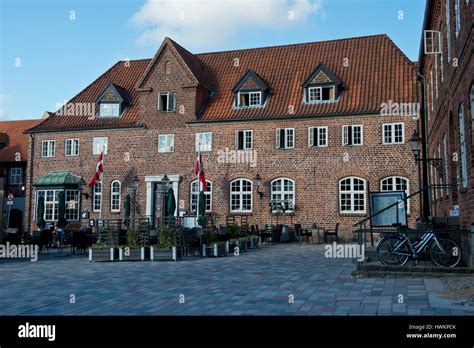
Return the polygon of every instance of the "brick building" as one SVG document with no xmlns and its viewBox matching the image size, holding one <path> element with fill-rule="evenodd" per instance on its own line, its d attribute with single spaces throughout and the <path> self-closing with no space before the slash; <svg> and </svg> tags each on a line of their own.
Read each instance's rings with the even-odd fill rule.
<svg viewBox="0 0 474 348">
<path fill-rule="evenodd" d="M 427 47 L 435 54 L 425 54 L 423 39 L 420 54 L 420 72 L 426 77 L 428 147 L 430 157 L 443 159 L 443 172 L 441 176 L 437 171 L 431 170 L 431 182 L 438 185 L 449 184 L 449 188 L 439 188 L 432 192 L 433 206 L 433 216 L 449 216 L 451 211 L 458 205 L 462 229 L 471 229 L 474 225 L 474 116 L 472 112 L 474 100 L 474 71 L 472 34 L 473 30 L 473 15 L 472 0 L 428 0 L 426 7 L 423 29 L 434 31 L 433 38 L 434 47 Z M 463 250 L 469 251 L 472 240 L 465 240 Z"/>
<path fill-rule="evenodd" d="M 166 174 L 171 181 L 181 214 L 191 215 L 196 198 L 195 172 L 196 152 L 200 148 L 210 190 L 206 195 L 206 208 L 219 216 L 223 225 L 228 215 L 246 215 L 250 224 L 301 222 L 304 226 L 312 223 L 333 228 L 337 221 L 349 232 L 353 224 L 369 213 L 368 192 L 386 190 L 418 191 L 416 166 L 407 140 L 416 124 L 419 85 L 416 79 L 416 67 L 385 34 L 350 39 L 211 53 L 193 54 L 166 37 L 153 59 L 118 62 L 72 99 L 67 106 L 30 130 L 32 181 L 27 182 L 34 198 L 40 190 L 47 195 L 46 220 L 56 219 L 56 189 L 68 189 L 67 200 L 75 202 L 66 213 L 71 223 L 79 218 L 79 211 L 89 210 L 92 218 L 97 218 L 101 199 L 103 218 L 123 218 L 123 201 L 133 178 L 138 176 L 137 215 L 155 220 L 159 209 L 154 186 Z M 80 177 L 87 183 L 94 172 L 99 149 L 106 147 L 105 172 L 103 187 L 64 186 L 67 177 L 73 182 Z M 283 202 L 287 215 L 280 216 L 272 212 L 270 202 Z M 419 201 L 415 197 L 410 203 L 410 222 L 418 217 Z M 62 186 L 44 185 L 59 176 L 63 177 Z M 35 202 L 33 198 L 29 226 L 34 228 Z M 92 195 L 88 201 L 81 193 Z"/>
<path fill-rule="evenodd" d="M 13 228 L 22 231 L 25 212 L 25 191 L 27 161 L 28 157 L 28 136 L 23 133 L 26 129 L 33 127 L 39 123 L 39 120 L 22 120 L 20 121 L 1 121 L 0 124 L 0 242 L 2 241 L 3 233 L 6 228 Z M 6 201 L 9 194 L 13 194 L 13 202 L 10 206 Z"/>
</svg>

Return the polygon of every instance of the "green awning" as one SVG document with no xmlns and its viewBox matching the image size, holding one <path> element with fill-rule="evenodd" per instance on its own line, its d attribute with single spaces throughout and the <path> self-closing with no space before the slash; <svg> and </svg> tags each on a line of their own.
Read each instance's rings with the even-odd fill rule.
<svg viewBox="0 0 474 348">
<path fill-rule="evenodd" d="M 47 175 L 37 178 L 34 183 L 34 186 L 55 186 L 76 185 L 85 184 L 84 180 L 80 177 L 72 174 L 66 171 L 62 171 L 60 172 L 52 172 Z"/>
</svg>

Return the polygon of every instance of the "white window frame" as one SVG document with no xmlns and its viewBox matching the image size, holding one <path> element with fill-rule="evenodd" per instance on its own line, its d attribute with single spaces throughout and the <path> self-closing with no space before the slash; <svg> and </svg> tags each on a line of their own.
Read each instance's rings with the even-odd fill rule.
<svg viewBox="0 0 474 348">
<path fill-rule="evenodd" d="M 328 126 L 318 126 L 314 127 L 309 127 L 308 130 L 308 147 L 328 147 Z M 322 142 L 322 131 L 324 131 L 324 143 L 326 144 L 321 144 Z M 317 143 L 318 144 L 313 144 L 315 139 Z M 316 135 L 316 140 L 315 138 L 315 133 Z"/>
<path fill-rule="evenodd" d="M 390 177 L 386 177 L 381 180 L 380 181 L 380 191 L 383 192 L 388 192 L 401 191 L 396 189 L 396 180 L 398 179 L 403 180 L 405 181 L 406 189 L 404 191 L 407 197 L 409 196 L 410 192 L 410 188 L 409 179 L 406 178 L 401 176 L 388 176 Z M 392 186 L 393 187 L 389 190 L 385 190 L 383 187 L 386 180 L 391 180 L 390 186 Z M 410 199 L 408 199 L 406 205 L 407 210 L 407 214 L 410 214 Z"/>
<path fill-rule="evenodd" d="M 119 102 L 100 102 L 99 105 L 99 117 L 120 117 L 121 112 L 120 111 L 121 107 Z"/>
<path fill-rule="evenodd" d="M 339 208 L 340 214 L 365 214 L 367 209 L 367 183 L 365 179 L 358 177 L 350 176 L 352 177 L 346 177 L 339 180 L 339 187 L 338 185 L 339 193 Z M 364 210 L 354 210 L 355 196 L 357 194 L 363 194 L 364 206 Z M 351 208 L 348 210 L 342 210 L 342 194 L 350 194 L 350 204 Z M 362 180 L 364 189 L 362 190 L 354 190 L 354 179 Z M 341 191 L 341 185 L 343 181 L 348 180 L 346 179 L 350 179 L 350 185 L 351 189 L 347 191 Z"/>
<path fill-rule="evenodd" d="M 79 221 L 81 217 L 80 214 L 80 191 L 76 189 L 69 189 L 65 190 L 65 200 L 66 206 L 65 213 L 65 217 L 67 221 Z M 71 200 L 68 201 L 68 193 L 72 193 L 70 192 L 74 193 L 75 197 L 78 199 L 73 201 L 76 203 L 76 207 L 73 209 L 68 209 L 68 202 L 71 202 Z M 78 218 L 68 218 L 68 211 L 71 211 L 69 210 L 74 210 L 77 217 Z"/>
<path fill-rule="evenodd" d="M 382 124 L 382 136 L 383 144 L 386 145 L 393 145 L 404 144 L 405 142 L 405 131 L 404 122 L 396 122 L 394 123 L 386 123 Z M 395 129 L 396 125 L 401 125 L 402 129 L 401 128 L 402 134 L 402 138 L 401 142 L 397 142 L 396 140 Z M 389 127 L 390 135 L 388 140 L 385 133 L 386 127 Z"/>
<path fill-rule="evenodd" d="M 455 0 L 455 36 L 457 40 L 461 30 L 461 4 L 460 0 Z"/>
<path fill-rule="evenodd" d="M 163 93 L 159 93 L 158 95 L 157 110 L 161 112 L 175 112 L 176 110 L 176 93 L 174 92 L 165 92 Z M 161 97 L 166 95 L 167 97 L 166 106 L 166 110 L 163 109 L 162 100 L 161 102 Z"/>
<path fill-rule="evenodd" d="M 170 153 L 174 152 L 174 134 L 160 134 L 158 137 L 158 153 Z M 163 147 L 160 147 L 161 142 L 160 139 L 162 139 L 162 138 L 166 139 L 164 141 L 165 145 L 163 149 Z M 168 139 L 171 138 L 171 145 L 168 146 Z"/>
<path fill-rule="evenodd" d="M 79 154 L 79 138 L 70 138 L 65 140 L 65 156 L 69 157 L 78 156 Z M 70 152 L 68 155 L 68 143 L 70 143 Z"/>
<path fill-rule="evenodd" d="M 260 91 L 240 91 L 237 93 L 237 97 L 236 106 L 239 108 L 252 108 L 259 107 L 263 106 L 263 101 L 262 92 Z M 249 105 L 241 105 L 241 94 L 248 94 L 249 101 Z M 252 104 L 252 96 L 256 96 L 254 95 L 258 95 L 259 104 Z"/>
<path fill-rule="evenodd" d="M 212 132 L 200 132 L 195 134 L 195 152 L 211 152 L 212 150 Z M 205 140 L 209 138 L 209 143 L 204 143 L 204 139 Z M 206 137 L 206 134 L 210 135 L 208 136 L 210 137 Z M 198 145 L 201 144 L 200 146 Z"/>
<path fill-rule="evenodd" d="M 468 188 L 468 182 L 467 159 L 467 151 L 465 131 L 465 121 L 464 106 L 462 102 L 458 110 L 459 118 L 460 141 L 460 150 L 461 154 L 460 158 L 461 162 L 461 179 L 463 188 Z"/>
<path fill-rule="evenodd" d="M 12 167 L 11 169 L 10 167 L 9 184 L 12 185 L 19 185 L 23 184 L 23 171 L 21 167 Z M 15 180 L 13 179 L 16 178 Z"/>
<path fill-rule="evenodd" d="M 253 130 L 236 130 L 235 133 L 235 149 L 237 150 L 251 150 L 253 147 Z M 239 134 L 243 132 L 243 148 L 239 149 Z M 249 136 L 250 138 L 250 147 L 247 141 Z"/>
<path fill-rule="evenodd" d="M 363 144 L 363 125 L 361 124 L 357 124 L 355 125 L 343 125 L 342 128 L 342 145 L 345 146 L 362 146 Z M 355 127 L 360 127 L 360 143 L 356 144 L 354 144 L 354 139 Z M 349 138 L 348 136 L 349 128 L 347 127 L 351 127 L 352 139 L 352 144 L 349 144 Z"/>
<path fill-rule="evenodd" d="M 92 208 L 94 212 L 100 212 L 102 205 L 102 199 L 103 187 L 102 182 L 97 182 L 95 186 L 94 184 L 92 195 L 93 195 L 92 204 Z M 96 189 L 99 187 L 100 187 L 100 191 Z"/>
<path fill-rule="evenodd" d="M 121 183 L 119 180 L 115 180 L 111 182 L 110 191 L 110 204 L 111 212 L 119 212 L 121 211 L 120 206 L 121 208 Z M 118 184 L 118 191 L 114 188 L 114 184 Z M 118 208 L 115 204 L 114 200 L 118 200 Z"/>
<path fill-rule="evenodd" d="M 231 213 L 237 213 L 235 212 L 244 213 L 251 213 L 253 209 L 253 183 L 251 180 L 243 178 L 239 178 L 230 182 L 229 208 Z M 243 199 L 244 195 L 250 195 L 250 209 L 243 209 Z M 238 198 L 239 205 L 239 209 L 232 209 L 232 201 L 234 197 Z M 236 182 L 240 182 L 240 191 L 232 191 L 232 184 Z M 250 183 L 250 191 L 243 191 L 242 188 L 244 182 Z"/>
<path fill-rule="evenodd" d="M 197 203 L 199 198 L 199 191 L 197 191 L 192 187 L 196 187 L 197 190 L 199 190 L 200 184 L 199 180 L 195 180 L 191 182 L 190 187 L 190 211 L 194 213 L 196 212 Z M 206 186 L 207 184 L 208 191 L 204 191 L 206 203 L 206 212 L 211 212 L 212 210 L 212 206 L 213 202 L 212 197 L 213 185 L 211 181 L 207 180 L 206 181 Z M 193 208 L 193 196 L 195 196 L 196 202 L 196 207 Z M 209 199 L 209 208 L 208 210 L 207 203 L 207 199 Z"/>
<path fill-rule="evenodd" d="M 450 18 L 450 4 L 451 0 L 446 0 L 446 27 L 447 47 L 447 55 L 448 63 L 450 63 L 451 59 L 451 45 Z"/>
<path fill-rule="evenodd" d="M 272 202 L 277 200 L 273 197 L 279 194 L 282 198 L 283 196 L 283 202 L 285 199 L 285 195 L 292 195 L 293 199 L 291 199 L 291 209 L 288 209 L 284 212 L 293 212 L 295 211 L 296 201 L 296 184 L 295 180 L 285 177 L 281 177 L 275 179 L 271 181 L 270 186 L 270 197 Z M 285 180 L 289 180 L 292 184 L 292 190 L 290 191 L 285 190 Z M 281 190 L 277 191 L 273 189 L 273 184 L 278 181 L 281 181 L 280 185 L 281 189 Z M 272 214 L 273 213 L 277 212 L 277 210 L 272 210 Z"/>
<path fill-rule="evenodd" d="M 322 87 L 318 87 L 312 86 L 314 87 L 308 87 L 307 90 L 308 95 L 307 98 L 307 102 L 310 103 L 314 103 L 321 102 L 322 100 Z M 311 97 L 311 93 L 313 90 L 316 91 L 320 91 L 319 92 L 319 99 L 312 99 Z M 316 97 L 318 94 L 317 92 L 315 92 Z"/>
<path fill-rule="evenodd" d="M 276 148 L 281 149 L 291 149 L 295 148 L 296 136 L 295 128 L 277 128 L 276 131 Z M 284 130 L 284 147 L 280 147 L 280 136 L 281 130 Z M 292 140 L 292 146 L 288 146 L 290 134 L 291 132 Z"/>
<path fill-rule="evenodd" d="M 93 155 L 100 155 L 103 147 L 104 149 L 104 154 L 107 154 L 108 150 L 108 137 L 93 137 L 92 146 L 93 147 L 92 151 Z"/>
<path fill-rule="evenodd" d="M 43 218 L 46 222 L 51 222 L 58 221 L 58 217 L 59 209 L 58 205 L 59 203 L 59 192 L 62 190 L 53 190 L 45 189 L 43 190 L 37 190 L 36 193 L 36 206 L 35 213 L 36 219 L 38 218 L 37 213 L 38 202 L 40 194 L 41 193 L 43 193 L 44 201 L 44 208 L 45 206 Z M 46 215 L 48 208 L 49 210 L 48 205 L 51 205 L 51 219 L 47 219 L 47 215 Z M 51 201 L 47 200 L 48 196 L 48 191 L 54 192 L 52 196 L 53 200 Z"/>
<path fill-rule="evenodd" d="M 443 135 L 443 149 L 444 157 L 443 162 L 444 160 L 444 175 L 445 179 L 444 180 L 447 185 L 446 188 L 446 196 L 449 197 L 450 193 L 449 178 L 448 165 L 450 158 L 449 156 L 448 158 L 448 151 L 447 136 L 445 132 Z"/>
<path fill-rule="evenodd" d="M 42 148 L 41 153 L 42 157 L 51 157 L 49 158 L 55 157 L 55 145 L 56 141 L 54 140 L 43 140 L 42 143 Z M 45 153 L 45 145 L 46 147 L 46 156 Z"/>
</svg>

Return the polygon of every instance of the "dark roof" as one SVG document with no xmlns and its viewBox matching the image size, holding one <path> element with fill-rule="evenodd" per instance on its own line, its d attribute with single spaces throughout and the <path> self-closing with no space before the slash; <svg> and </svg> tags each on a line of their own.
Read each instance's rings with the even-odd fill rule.
<svg viewBox="0 0 474 348">
<path fill-rule="evenodd" d="M 0 143 L 6 143 L 6 146 L 0 150 L 0 162 L 8 162 L 16 160 L 16 154 L 19 153 L 21 161 L 27 161 L 28 157 L 28 135 L 24 134 L 25 130 L 33 127 L 41 122 L 43 120 L 38 119 L 36 120 L 27 120 L 5 121 L 0 121 Z"/>
<path fill-rule="evenodd" d="M 251 69 L 247 69 L 247 70 L 237 83 L 232 90 L 233 94 L 240 90 L 242 86 L 248 79 L 252 79 L 255 85 L 261 90 L 265 91 L 269 89 L 270 87 L 267 83 L 263 81 L 261 77 Z"/>
<path fill-rule="evenodd" d="M 113 128 L 137 126 L 138 118 L 137 94 L 158 59 L 163 48 L 168 44 L 176 51 L 184 64 L 199 85 L 213 92 L 199 116 L 198 122 L 234 120 L 266 119 L 314 116 L 369 114 L 378 113 L 382 103 L 392 100 L 400 103 L 417 101 L 416 82 L 416 67 L 386 35 L 370 36 L 319 42 L 209 53 L 193 54 L 188 51 L 169 38 L 165 39 L 152 60 L 130 61 L 128 66 L 123 62 L 119 62 L 71 100 L 78 102 L 94 102 L 110 82 L 120 86 L 129 92 L 134 102 L 120 118 L 97 118 L 89 121 L 87 117 L 64 117 L 52 116 L 37 127 L 34 131 L 50 131 L 66 129 Z M 333 103 L 304 104 L 302 84 L 308 79 L 318 66 L 323 66 L 335 77 L 344 83 L 345 88 L 338 101 Z M 264 108 L 233 109 L 233 89 L 250 68 L 273 91 Z M 289 106 L 293 106 L 294 113 L 288 114 Z M 233 65 L 236 58 L 239 62 L 238 66 Z"/>
<path fill-rule="evenodd" d="M 322 72 L 336 85 L 341 85 L 342 81 L 330 70 L 322 63 L 320 63 L 309 76 L 302 84 L 303 87 L 307 87 L 320 72 Z"/>
</svg>

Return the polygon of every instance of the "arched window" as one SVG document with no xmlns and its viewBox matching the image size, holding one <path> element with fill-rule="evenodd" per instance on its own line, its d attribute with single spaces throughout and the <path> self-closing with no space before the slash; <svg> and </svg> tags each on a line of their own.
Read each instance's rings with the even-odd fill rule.
<svg viewBox="0 0 474 348">
<path fill-rule="evenodd" d="M 120 212 L 121 200 L 121 185 L 120 181 L 116 180 L 111 183 L 111 211 L 114 212 Z"/>
<path fill-rule="evenodd" d="M 409 193 L 409 180 L 403 177 L 395 176 L 391 176 L 393 177 L 388 177 L 381 180 L 380 183 L 380 190 L 384 192 L 399 191 L 404 191 L 408 197 Z M 410 208 L 409 203 L 409 199 L 407 202 L 407 213 L 409 213 Z"/>
<path fill-rule="evenodd" d="M 280 210 L 289 211 L 294 211 L 295 207 L 295 184 L 294 180 L 286 178 L 279 178 L 271 181 L 271 204 L 273 212 Z"/>
<path fill-rule="evenodd" d="M 100 182 L 98 182 L 94 185 L 93 190 L 93 211 L 100 212 L 101 208 L 102 194 L 102 183 Z"/>
<path fill-rule="evenodd" d="M 199 193 L 200 192 L 199 187 L 199 181 L 195 180 L 191 184 L 190 205 L 191 211 L 194 212 L 196 211 Z M 206 212 L 211 212 L 212 208 L 212 184 L 211 182 L 206 180 L 207 189 L 209 190 L 205 191 L 204 190 L 205 198 Z"/>
<path fill-rule="evenodd" d="M 230 212 L 252 212 L 252 181 L 245 179 L 236 179 L 230 183 Z"/>
<path fill-rule="evenodd" d="M 365 207 L 366 205 L 366 181 L 363 179 L 355 177 L 348 177 L 340 180 L 339 184 L 340 206 L 340 213 L 365 213 L 366 209 Z"/>
<path fill-rule="evenodd" d="M 460 168 L 461 180 L 462 188 L 467 188 L 468 186 L 467 160 L 466 138 L 465 133 L 465 123 L 464 110 L 464 106 L 462 103 L 459 108 L 459 130 L 460 150 L 461 154 L 460 159 Z"/>
</svg>

